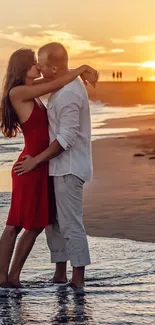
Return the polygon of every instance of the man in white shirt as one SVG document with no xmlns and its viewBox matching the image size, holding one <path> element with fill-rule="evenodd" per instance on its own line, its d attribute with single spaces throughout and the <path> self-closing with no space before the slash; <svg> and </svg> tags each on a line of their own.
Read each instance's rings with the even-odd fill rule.
<svg viewBox="0 0 155 325">
<path fill-rule="evenodd" d="M 84 86 L 81 81 L 77 79 L 49 97 L 47 109 L 49 124 L 49 134 L 51 144 L 56 138 L 64 151 L 49 162 L 49 176 L 54 176 L 54 181 L 57 211 L 57 223 L 53 226 L 49 226 L 46 231 L 48 245 L 51 252 L 51 262 L 57 264 L 54 281 L 59 282 L 66 282 L 66 261 L 70 260 L 73 270 L 72 283 L 77 286 L 83 286 L 84 282 L 84 272 L 85 266 L 90 264 L 90 258 L 86 234 L 83 223 L 83 185 L 85 181 L 89 181 L 92 176 L 91 132 L 91 127 L 89 105 L 87 93 Z M 56 78 L 64 74 L 68 71 L 68 57 L 67 52 L 61 44 L 56 43 L 52 43 L 46 45 L 39 50 L 38 57 L 44 77 L 51 77 Z M 47 56 L 50 60 L 50 66 L 54 68 L 50 71 L 46 64 Z M 46 68 L 48 71 L 46 75 Z"/>
</svg>

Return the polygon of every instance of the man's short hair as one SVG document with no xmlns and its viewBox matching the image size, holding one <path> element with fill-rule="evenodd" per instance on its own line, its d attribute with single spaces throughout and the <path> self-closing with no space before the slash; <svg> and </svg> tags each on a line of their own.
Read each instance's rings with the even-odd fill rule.
<svg viewBox="0 0 155 325">
<path fill-rule="evenodd" d="M 47 52 L 47 60 L 51 62 L 53 64 L 57 65 L 68 63 L 68 55 L 67 51 L 64 46 L 60 43 L 54 42 L 50 43 L 49 43 L 41 47 L 38 52 L 38 55 L 40 55 L 45 52 L 46 54 Z"/>
</svg>

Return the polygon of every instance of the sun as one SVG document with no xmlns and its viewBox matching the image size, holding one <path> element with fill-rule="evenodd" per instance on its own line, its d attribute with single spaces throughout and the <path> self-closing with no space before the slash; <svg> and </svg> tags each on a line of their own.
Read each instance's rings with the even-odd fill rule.
<svg viewBox="0 0 155 325">
<path fill-rule="evenodd" d="M 155 81 L 155 76 L 151 76 L 150 79 L 150 81 Z"/>
<path fill-rule="evenodd" d="M 155 68 L 155 61 L 146 61 L 142 63 L 141 66 L 141 67 L 145 68 L 149 68 L 154 70 Z"/>
</svg>

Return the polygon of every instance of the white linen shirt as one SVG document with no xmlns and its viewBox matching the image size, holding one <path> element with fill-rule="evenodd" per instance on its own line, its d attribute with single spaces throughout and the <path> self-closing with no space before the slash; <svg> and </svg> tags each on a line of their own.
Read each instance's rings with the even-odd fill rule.
<svg viewBox="0 0 155 325">
<path fill-rule="evenodd" d="M 79 79 L 76 79 L 55 93 L 50 95 L 48 102 L 47 109 L 49 124 L 49 128 L 50 144 L 56 139 L 64 149 L 63 153 L 54 158 L 49 161 L 49 176 L 61 176 L 69 174 L 72 174 L 80 178 L 84 181 L 90 181 L 92 177 L 92 163 L 91 140 L 91 125 L 89 103 L 87 93 L 85 87 Z"/>
</svg>

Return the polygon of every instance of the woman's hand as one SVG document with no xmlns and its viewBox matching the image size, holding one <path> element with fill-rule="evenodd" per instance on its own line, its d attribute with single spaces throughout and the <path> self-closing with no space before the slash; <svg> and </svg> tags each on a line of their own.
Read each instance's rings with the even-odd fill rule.
<svg viewBox="0 0 155 325">
<path fill-rule="evenodd" d="M 99 74 L 98 71 L 87 65 L 85 65 L 85 70 L 80 76 L 85 85 L 87 85 L 89 83 L 95 88 L 97 82 L 99 78 Z"/>
<path fill-rule="evenodd" d="M 80 76 L 82 80 L 87 87 L 88 83 L 92 85 L 95 89 L 96 86 L 97 81 L 98 83 L 99 74 L 96 75 L 98 76 L 95 76 L 88 72 L 85 72 L 81 75 Z"/>
</svg>

